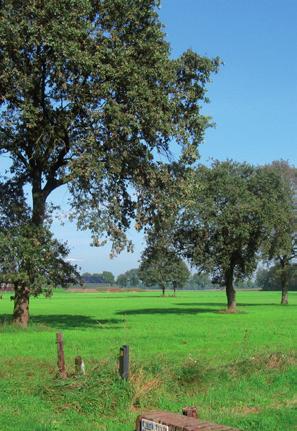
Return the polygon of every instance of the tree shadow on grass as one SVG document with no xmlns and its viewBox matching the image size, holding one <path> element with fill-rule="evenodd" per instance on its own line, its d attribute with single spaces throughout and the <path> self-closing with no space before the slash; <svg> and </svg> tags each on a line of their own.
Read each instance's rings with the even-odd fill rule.
<svg viewBox="0 0 297 431">
<path fill-rule="evenodd" d="M 82 329 L 92 328 L 105 329 L 113 329 L 118 328 L 120 324 L 125 321 L 122 319 L 96 319 L 89 316 L 81 315 L 60 315 L 55 314 L 51 315 L 33 315 L 30 320 L 30 324 L 34 324 L 41 325 L 46 327 L 62 329 L 75 329 L 73 328 Z M 0 324 L 11 323 L 12 319 L 11 315 L 0 315 Z"/>
<path fill-rule="evenodd" d="M 216 307 L 221 307 L 226 308 L 226 302 L 219 302 L 221 303 L 215 302 L 189 302 L 187 303 L 175 303 L 175 305 L 180 306 L 188 306 L 207 307 L 211 307 L 209 306 Z M 214 311 L 214 309 L 211 310 Z"/>
<path fill-rule="evenodd" d="M 194 314 L 211 313 L 215 313 L 218 311 L 211 308 L 179 308 L 175 307 L 177 308 L 148 308 L 144 309 L 124 310 L 119 311 L 115 314 L 122 315 L 143 315 L 164 314 L 164 315 L 171 314 Z"/>
<path fill-rule="evenodd" d="M 103 299 L 122 299 L 126 300 L 132 298 L 148 298 L 148 299 L 153 298 L 157 298 L 164 297 L 160 294 L 161 295 L 146 295 L 148 296 L 140 295 L 125 295 L 125 293 L 122 294 L 122 296 L 116 295 L 111 292 L 110 295 L 111 296 L 96 296 L 96 298 Z"/>
<path fill-rule="evenodd" d="M 217 303 L 207 302 L 208 303 L 202 302 L 190 302 L 188 303 L 177 303 L 174 305 L 183 306 L 203 306 L 210 307 L 208 306 L 221 307 L 226 308 L 227 305 L 226 302 Z M 277 302 L 273 302 L 275 303 L 237 303 L 237 307 L 244 307 L 263 306 L 280 306 L 281 304 Z M 288 304 L 284 306 L 287 307 L 297 307 L 297 304 Z"/>
</svg>

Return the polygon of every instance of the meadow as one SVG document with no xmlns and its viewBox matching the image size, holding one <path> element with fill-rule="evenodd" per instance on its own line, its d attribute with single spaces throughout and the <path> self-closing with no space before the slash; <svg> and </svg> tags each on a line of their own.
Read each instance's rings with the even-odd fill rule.
<svg viewBox="0 0 297 431">
<path fill-rule="evenodd" d="M 133 431 L 136 416 L 142 409 L 153 408 L 180 412 L 182 407 L 192 405 L 197 407 L 201 418 L 248 431 L 292 431 L 297 429 L 297 293 L 290 293 L 288 306 L 279 306 L 280 292 L 238 292 L 239 314 L 225 314 L 220 312 L 225 306 L 225 294 L 221 291 L 181 291 L 174 297 L 160 297 L 160 292 L 113 292 L 76 293 L 57 290 L 51 298 L 38 297 L 31 300 L 31 325 L 26 331 L 9 325 L 12 304 L 7 293 L 0 302 L 0 405 L 0 431 Z M 58 330 L 64 333 L 66 362 L 69 377 L 66 381 L 57 378 L 55 334 Z M 131 375 L 128 383 L 118 378 L 117 363 L 119 349 L 122 344 L 130 345 Z M 80 354 L 86 363 L 86 376 L 74 376 L 74 358 Z"/>
</svg>

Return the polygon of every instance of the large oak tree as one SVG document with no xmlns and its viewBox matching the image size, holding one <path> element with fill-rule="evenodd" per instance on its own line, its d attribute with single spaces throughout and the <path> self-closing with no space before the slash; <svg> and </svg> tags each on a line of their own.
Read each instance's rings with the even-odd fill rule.
<svg viewBox="0 0 297 431">
<path fill-rule="evenodd" d="M 238 281 L 251 275 L 256 268 L 262 252 L 272 247 L 278 227 L 281 223 L 283 230 L 288 230 L 290 222 L 290 200 L 280 176 L 271 170 L 259 167 L 253 167 L 247 163 L 225 162 L 214 162 L 211 167 L 201 166 L 197 168 L 192 179 L 192 199 L 189 199 L 177 217 L 174 234 L 176 247 L 193 265 L 206 272 L 212 274 L 213 281 L 221 283 L 226 289 L 228 311 L 236 310 L 236 293 L 234 287 L 234 281 Z M 274 245 L 273 252 L 277 254 L 278 246 Z"/>
<path fill-rule="evenodd" d="M 169 155 L 172 139 L 181 146 L 181 163 L 186 164 L 195 160 L 198 145 L 203 138 L 205 128 L 210 125 L 210 119 L 200 113 L 202 102 L 206 101 L 206 86 L 212 72 L 217 72 L 219 60 L 202 57 L 189 50 L 173 60 L 158 15 L 159 0 L 66 0 L 62 2 L 55 0 L 2 0 L 0 19 L 0 153 L 8 155 L 12 163 L 9 176 L 22 186 L 29 185 L 32 193 L 30 222 L 37 230 L 43 225 L 49 210 L 48 204 L 51 193 L 59 187 L 68 185 L 73 216 L 81 229 L 90 229 L 96 246 L 103 237 L 112 238 L 115 252 L 121 250 L 127 243 L 125 233 L 139 210 L 142 216 L 137 218 L 138 228 L 144 223 L 141 197 L 137 190 L 153 187 L 160 180 L 166 183 L 159 168 L 164 155 Z M 23 301 L 30 296 L 30 285 L 25 286 Z"/>
</svg>

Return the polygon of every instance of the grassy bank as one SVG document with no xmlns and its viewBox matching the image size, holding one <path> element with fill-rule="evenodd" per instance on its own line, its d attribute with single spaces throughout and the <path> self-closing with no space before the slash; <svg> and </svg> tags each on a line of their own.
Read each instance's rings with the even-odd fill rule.
<svg viewBox="0 0 297 431">
<path fill-rule="evenodd" d="M 297 378 L 297 293 L 290 294 L 290 306 L 279 307 L 279 293 L 255 292 L 240 292 L 238 299 L 240 314 L 232 315 L 217 313 L 225 306 L 224 292 L 180 292 L 176 298 L 171 297 L 161 298 L 157 292 L 108 293 L 104 292 L 84 293 L 56 292 L 53 298 L 35 298 L 31 304 L 32 323 L 29 329 L 24 331 L 13 328 L 7 323 L 12 306 L 7 294 L 0 303 L 0 310 L 5 322 L 0 328 L 0 429 L 4 431 L 56 431 L 81 430 L 132 431 L 135 417 L 142 408 L 160 408 L 179 412 L 184 405 L 196 405 L 204 419 L 230 424 L 243 430 L 256 431 L 297 430 L 297 400 L 296 396 Z M 87 373 L 85 377 L 72 376 L 64 382 L 56 378 L 56 354 L 55 333 L 58 329 L 64 333 L 66 361 L 70 375 L 74 369 L 74 357 L 79 354 L 85 359 Z M 118 379 L 116 367 L 119 348 L 122 344 L 129 344 L 131 352 L 131 380 L 127 383 Z"/>
</svg>

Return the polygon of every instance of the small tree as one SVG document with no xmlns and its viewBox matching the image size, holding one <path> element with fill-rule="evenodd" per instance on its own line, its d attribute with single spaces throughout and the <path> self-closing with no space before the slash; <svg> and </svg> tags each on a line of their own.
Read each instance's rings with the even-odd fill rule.
<svg viewBox="0 0 297 431">
<path fill-rule="evenodd" d="M 0 282 L 12 284 L 14 287 L 14 301 L 13 322 L 23 327 L 27 326 L 29 319 L 29 299 L 31 295 L 36 296 L 42 293 L 50 295 L 53 288 L 59 286 L 64 287 L 70 283 L 78 283 L 80 279 L 77 269 L 65 260 L 68 254 L 67 248 L 62 244 L 55 240 L 49 230 L 43 227 L 37 228 L 30 225 L 21 225 L 21 226 L 0 230 Z"/>
<path fill-rule="evenodd" d="M 212 274 L 213 281 L 218 282 L 226 287 L 228 311 L 236 310 L 236 293 L 234 287 L 234 282 L 250 276 L 256 268 L 260 252 L 264 244 L 271 243 L 281 213 L 288 210 L 286 197 L 283 192 L 283 185 L 278 175 L 261 168 L 254 168 L 246 163 L 242 164 L 230 161 L 216 162 L 209 168 L 201 165 L 196 171 L 196 181 L 199 186 L 194 192 L 192 198 L 181 212 L 177 224 L 175 235 L 175 244 L 185 257 L 194 265 L 207 272 Z M 284 224 L 289 222 L 288 218 L 281 216 Z"/>
<path fill-rule="evenodd" d="M 180 257 L 179 257 L 172 251 L 160 247 L 150 246 L 144 251 L 139 271 L 139 277 L 146 286 L 158 286 L 162 289 L 162 294 L 164 297 L 166 287 L 172 286 L 175 296 L 177 287 L 182 288 L 186 283 L 189 277 L 190 273 L 187 267 Z"/>
<path fill-rule="evenodd" d="M 190 276 L 190 272 L 185 262 L 180 258 L 176 256 L 176 258 L 173 262 L 171 266 L 172 270 L 172 281 L 173 295 L 176 296 L 176 291 L 179 287 L 181 289 L 185 287 Z"/>
<path fill-rule="evenodd" d="M 120 274 L 117 278 L 117 282 L 116 280 L 118 286 L 121 286 L 119 287 L 124 288 L 128 286 L 128 276 L 127 278 L 126 273 L 122 273 L 124 274 Z"/>
<path fill-rule="evenodd" d="M 117 278 L 117 284 L 121 287 L 130 287 L 135 288 L 140 286 L 141 282 L 139 278 L 139 270 L 137 269 L 131 269 L 122 274 L 120 274 Z"/>
<path fill-rule="evenodd" d="M 297 169 L 284 160 L 279 161 L 274 161 L 272 164 L 265 167 L 268 171 L 271 171 L 279 175 L 283 184 L 283 199 L 284 203 L 279 215 L 279 219 L 273 234 L 273 238 L 266 252 L 266 257 L 271 260 L 275 261 L 278 273 L 278 277 L 281 287 L 281 304 L 284 305 L 288 304 L 288 297 L 289 283 L 292 271 L 295 267 L 292 267 L 297 257 Z"/>
</svg>

